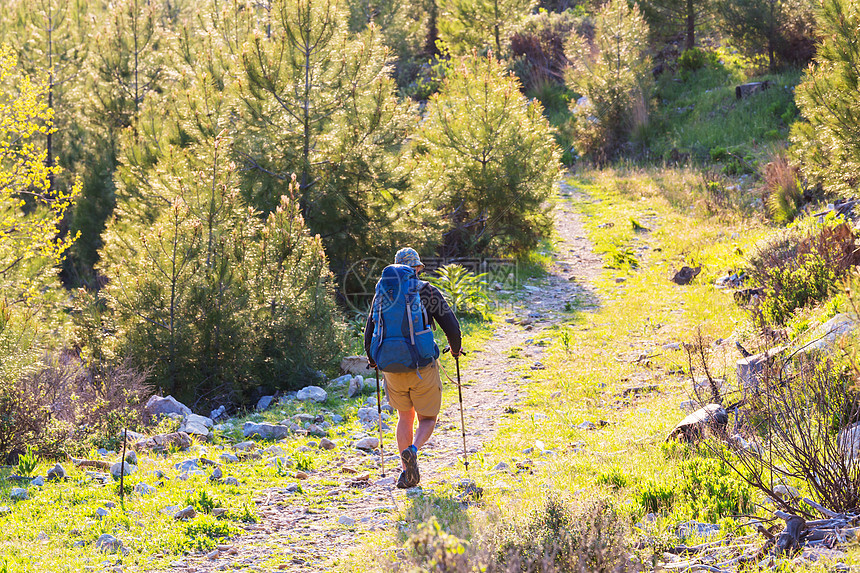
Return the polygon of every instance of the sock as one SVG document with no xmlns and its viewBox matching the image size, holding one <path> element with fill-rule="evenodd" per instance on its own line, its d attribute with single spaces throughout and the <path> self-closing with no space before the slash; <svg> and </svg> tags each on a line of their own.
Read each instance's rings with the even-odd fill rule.
<svg viewBox="0 0 860 573">
<path fill-rule="evenodd" d="M 409 448 L 406 449 L 411 449 L 413 453 L 416 453 L 417 455 L 417 447 L 413 444 L 407 447 Z"/>
</svg>

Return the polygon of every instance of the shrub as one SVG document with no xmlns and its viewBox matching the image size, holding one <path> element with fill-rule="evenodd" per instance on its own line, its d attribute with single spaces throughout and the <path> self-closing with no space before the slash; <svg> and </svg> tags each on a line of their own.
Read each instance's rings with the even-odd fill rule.
<svg viewBox="0 0 860 573">
<path fill-rule="evenodd" d="M 763 370 L 756 388 L 747 393 L 747 400 L 740 404 L 733 427 L 737 433 L 730 437 L 725 434 L 716 436 L 707 442 L 712 451 L 734 470 L 738 477 L 773 500 L 783 510 L 809 518 L 813 517 L 809 507 L 798 498 L 778 495 L 774 489 L 789 480 L 803 483 L 813 499 L 831 510 L 839 512 L 852 511 L 860 504 L 860 466 L 856 462 L 858 444 L 855 433 L 840 436 L 840 432 L 860 420 L 860 398 L 856 384 L 857 363 L 800 354 L 789 365 L 778 359 Z"/>
<path fill-rule="evenodd" d="M 465 315 L 475 315 L 485 319 L 488 317 L 490 299 L 488 294 L 486 281 L 487 273 L 476 274 L 469 271 L 460 265 L 456 264 L 449 264 L 435 270 L 437 276 L 426 279 L 432 284 L 440 289 L 449 305 L 455 313 Z"/>
<path fill-rule="evenodd" d="M 763 289 L 763 299 L 756 312 L 764 324 L 784 324 L 794 310 L 825 299 L 835 288 L 848 269 L 860 263 L 860 256 L 855 247 L 857 236 L 849 224 L 830 218 L 822 224 L 811 221 L 791 228 L 759 245 L 747 264 L 747 273 L 751 281 L 751 286 Z"/>
<path fill-rule="evenodd" d="M 581 25 L 582 20 L 568 11 L 559 13 L 543 11 L 527 17 L 516 31 L 510 36 L 511 52 L 514 60 L 512 66 L 527 92 L 534 90 L 547 83 L 554 85 L 563 83 L 565 70 L 569 64 L 564 49 L 565 40 L 575 28 Z M 541 100 L 546 108 L 550 108 L 545 100 Z"/>
<path fill-rule="evenodd" d="M 542 506 L 534 510 L 525 525 L 504 528 L 496 549 L 496 561 L 495 568 L 489 566 L 488 571 L 623 571 L 634 569 L 629 562 L 626 538 L 628 527 L 606 499 L 596 499 L 576 508 L 560 498 L 550 496 Z"/>
<path fill-rule="evenodd" d="M 697 47 L 683 50 L 678 59 L 678 69 L 682 73 L 682 77 L 687 74 L 698 71 L 716 60 L 716 54 Z"/>
<path fill-rule="evenodd" d="M 447 218 L 448 227 L 441 250 L 444 256 L 474 256 L 481 253 L 522 253 L 532 248 L 551 231 L 552 225 L 545 203 L 560 172 L 559 153 L 552 136 L 553 131 L 544 117 L 540 105 L 528 102 L 520 92 L 519 82 L 504 70 L 502 63 L 493 56 L 462 59 L 445 81 L 443 90 L 429 101 L 425 120 L 414 137 L 412 150 L 415 164 L 412 183 L 424 196 L 432 197 L 437 210 Z"/>
<path fill-rule="evenodd" d="M 572 109 L 577 121 L 578 137 L 574 145 L 579 153 L 594 158 L 610 156 L 625 142 L 637 125 L 647 123 L 647 103 L 651 86 L 651 61 L 647 52 L 648 28 L 638 9 L 621 0 L 613 0 L 604 5 L 595 20 L 594 40 L 573 35 L 566 51 L 572 64 L 567 76 L 569 88 L 585 97 Z"/>
<path fill-rule="evenodd" d="M 769 216 L 778 223 L 787 223 L 792 221 L 803 203 L 804 196 L 797 168 L 790 164 L 785 154 L 778 152 L 773 157 L 764 167 L 763 180 L 766 193 L 766 203 Z"/>
</svg>

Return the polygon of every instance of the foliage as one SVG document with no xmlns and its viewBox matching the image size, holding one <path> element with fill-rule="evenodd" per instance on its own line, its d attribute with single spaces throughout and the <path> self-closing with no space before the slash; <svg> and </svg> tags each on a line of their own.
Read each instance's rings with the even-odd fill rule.
<svg viewBox="0 0 860 573">
<path fill-rule="evenodd" d="M 41 298 L 38 292 L 54 283 L 56 274 L 53 266 L 60 262 L 64 253 L 74 241 L 74 237 L 59 238 L 60 224 L 79 191 L 77 186 L 68 190 L 50 189 L 51 176 L 61 171 L 58 167 L 49 167 L 46 163 L 46 151 L 38 151 L 36 139 L 51 131 L 53 114 L 43 95 L 43 88 L 17 69 L 15 55 L 9 46 L 0 46 L 0 150 L 0 285 L 6 298 L 14 303 Z"/>
<path fill-rule="evenodd" d="M 185 506 L 193 506 L 196 511 L 200 513 L 211 513 L 214 508 L 221 506 L 221 503 L 216 499 L 211 496 L 205 490 L 201 490 L 195 494 L 191 494 L 185 498 Z"/>
<path fill-rule="evenodd" d="M 536 5 L 535 0 L 439 0 L 439 38 L 454 55 L 464 55 L 477 50 L 483 55 L 488 48 L 499 58 L 508 53 L 507 41 L 513 29 L 530 14 Z"/>
<path fill-rule="evenodd" d="M 831 218 L 821 224 L 811 221 L 795 226 L 760 244 L 747 261 L 747 270 L 751 286 L 763 288 L 763 300 L 755 312 L 765 324 L 784 324 L 794 310 L 824 299 L 837 288 L 840 280 L 849 269 L 860 261 L 855 250 L 856 234 L 847 223 Z"/>
<path fill-rule="evenodd" d="M 794 219 L 803 203 L 804 195 L 797 167 L 790 164 L 785 152 L 777 152 L 764 167 L 763 180 L 767 195 L 766 202 L 769 216 L 778 223 L 789 223 Z"/>
<path fill-rule="evenodd" d="M 697 457 L 682 462 L 677 475 L 659 479 L 650 479 L 643 484 L 637 496 L 637 501 L 646 513 L 670 513 L 678 519 L 691 519 L 714 523 L 725 517 L 747 513 L 753 510 L 752 491 L 745 481 L 739 478 L 730 466 L 718 459 L 707 457 Z"/>
<path fill-rule="evenodd" d="M 277 208 L 265 220 L 242 200 L 237 181 L 237 166 L 224 156 L 230 144 L 220 137 L 206 147 L 170 151 L 150 176 L 154 191 L 168 202 L 151 223 L 146 217 L 117 219 L 111 223 L 100 269 L 110 281 L 103 293 L 116 326 L 115 355 L 132 357 L 134 363 L 151 369 L 153 381 L 183 400 L 208 393 L 241 397 L 246 388 L 261 381 L 286 389 L 316 379 L 316 370 L 329 364 L 337 356 L 344 331 L 334 302 L 327 263 L 320 238 L 310 236 L 297 206 L 298 184 L 294 178 Z"/>
<path fill-rule="evenodd" d="M 428 277 L 428 282 L 439 288 L 447 302 L 455 313 L 459 315 L 472 315 L 479 316 L 484 319 L 488 318 L 490 300 L 487 290 L 486 278 L 488 273 L 476 274 L 457 264 L 448 264 L 435 270 L 436 276 Z"/>
<path fill-rule="evenodd" d="M 715 66 L 718 62 L 716 53 L 699 48 L 692 48 L 684 51 L 678 59 L 678 68 L 681 73 L 682 79 L 686 79 L 691 72 L 695 72 L 709 65 Z"/>
<path fill-rule="evenodd" d="M 20 456 L 19 457 L 16 472 L 18 475 L 28 477 L 34 472 L 38 463 L 38 459 L 32 447 L 28 447 L 26 453 Z"/>
<path fill-rule="evenodd" d="M 810 66 L 803 81 L 797 88 L 797 101 L 803 121 L 794 123 L 791 136 L 793 152 L 799 160 L 803 173 L 812 184 L 822 186 L 827 192 L 848 197 L 855 195 L 860 184 L 860 132 L 857 127 L 860 123 L 860 102 L 856 96 L 857 87 L 860 82 L 860 52 L 856 40 L 856 33 L 860 20 L 860 4 L 855 0 L 824 0 L 817 12 L 817 19 L 822 39 L 815 63 Z"/>
<path fill-rule="evenodd" d="M 811 46 L 814 37 L 812 11 L 813 4 L 808 0 L 715 0 L 714 8 L 718 18 L 718 26 L 724 34 L 749 55 L 766 55 L 769 67 L 772 71 L 782 62 L 794 65 L 804 65 L 810 59 L 813 53 Z"/>
<path fill-rule="evenodd" d="M 655 38 L 655 43 L 675 39 L 682 33 L 684 37 L 684 51 L 695 50 L 697 33 L 703 24 L 707 25 L 712 8 L 710 0 L 639 0 L 636 4 L 642 11 L 643 16 L 648 23 L 650 32 Z"/>
<path fill-rule="evenodd" d="M 415 163 L 413 184 L 423 196 L 431 198 L 437 211 L 446 218 L 448 229 L 444 236 L 441 254 L 474 256 L 480 253 L 522 253 L 535 246 L 550 231 L 551 223 L 544 202 L 549 196 L 559 173 L 559 154 L 552 138 L 552 132 L 539 106 L 524 99 L 515 78 L 505 72 L 501 62 L 492 56 L 463 59 L 446 79 L 442 91 L 429 101 L 426 119 L 415 135 L 412 149 Z"/>
<path fill-rule="evenodd" d="M 569 11 L 559 13 L 540 11 L 538 13 L 528 16 L 510 36 L 512 63 L 512 67 L 528 93 L 546 84 L 563 84 L 564 72 L 569 63 L 564 51 L 565 39 L 576 29 L 582 27 L 582 18 L 578 18 Z M 546 100 L 539 98 L 546 109 L 551 108 Z"/>
<path fill-rule="evenodd" d="M 580 155 L 601 158 L 610 156 L 617 151 L 634 129 L 648 122 L 648 102 L 651 86 L 651 61 L 647 51 L 648 27 L 638 9 L 620 0 L 614 0 L 605 4 L 595 19 L 595 29 L 593 40 L 573 35 L 566 50 L 572 65 L 566 77 L 570 88 L 584 97 L 572 109 L 576 119 L 577 140 L 573 143 Z"/>
</svg>

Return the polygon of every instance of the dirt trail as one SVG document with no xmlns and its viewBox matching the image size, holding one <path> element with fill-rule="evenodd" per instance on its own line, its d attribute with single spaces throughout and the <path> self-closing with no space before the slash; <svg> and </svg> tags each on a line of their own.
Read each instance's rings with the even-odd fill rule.
<svg viewBox="0 0 860 573">
<path fill-rule="evenodd" d="M 260 523 L 246 527 L 246 533 L 214 553 L 186 557 L 170 571 L 212 572 L 237 568 L 244 571 L 269 571 L 274 570 L 298 572 L 330 570 L 340 554 L 358 544 L 362 531 L 393 527 L 389 510 L 404 504 L 406 493 L 389 485 L 369 485 L 360 497 L 345 500 L 343 494 L 350 486 L 332 486 L 334 482 L 345 484 L 351 476 L 342 473 L 342 466 L 358 467 L 376 477 L 378 458 L 351 452 L 339 463 L 314 473 L 301 485 L 304 491 L 324 496 L 324 503 L 302 505 L 293 493 L 281 487 L 264 490 L 256 501 Z M 558 321 L 568 302 L 584 308 L 598 304 L 589 284 L 601 271 L 601 263 L 585 233 L 581 217 L 567 200 L 559 201 L 555 214 L 558 238 L 549 275 L 536 284 L 521 285 L 525 294 L 512 305 L 512 318 L 498 325 L 493 336 L 483 348 L 473 348 L 468 370 L 462 371 L 468 451 L 472 455 L 494 436 L 498 419 L 505 409 L 521 400 L 519 385 L 520 377 L 509 372 L 514 365 L 525 360 L 538 368 L 543 348 L 527 343 L 542 330 Z M 454 402 L 443 410 L 431 441 L 419 454 L 422 482 L 432 484 L 438 469 L 446 465 L 460 465 L 458 458 L 463 454 L 458 402 Z M 388 443 L 386 462 L 389 476 L 397 474 L 398 459 Z M 562 182 L 559 193 L 563 199 L 581 198 L 577 190 Z M 522 347 L 524 358 L 514 359 L 508 355 L 514 347 Z"/>
</svg>

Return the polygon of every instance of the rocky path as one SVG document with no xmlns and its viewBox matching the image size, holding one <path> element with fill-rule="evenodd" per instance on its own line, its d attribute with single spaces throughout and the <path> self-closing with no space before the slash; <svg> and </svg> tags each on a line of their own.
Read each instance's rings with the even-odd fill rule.
<svg viewBox="0 0 860 573">
<path fill-rule="evenodd" d="M 378 480 L 378 457 L 344 449 L 344 456 L 331 466 L 312 472 L 297 493 L 295 485 L 264 490 L 256 501 L 260 522 L 247 526 L 245 534 L 207 554 L 190 556 L 173 565 L 171 572 L 207 572 L 230 570 L 255 571 L 326 571 L 332 568 L 342 553 L 355 546 L 365 532 L 394 526 L 391 511 L 404 506 L 406 493 L 392 486 L 400 459 L 391 449 L 392 436 L 388 434 L 386 463 L 388 480 Z M 590 283 L 601 271 L 601 259 L 593 252 L 584 230 L 581 217 L 566 199 L 583 199 L 573 187 L 562 182 L 556 214 L 557 243 L 549 276 L 534 284 L 521 285 L 524 295 L 511 304 L 511 317 L 497 327 L 492 338 L 481 348 L 473 348 L 468 370 L 462 372 L 468 452 L 472 455 L 494 436 L 497 421 L 506 408 L 520 401 L 519 376 L 509 371 L 524 360 L 538 368 L 543 348 L 529 343 L 543 329 L 557 322 L 569 302 L 581 309 L 596 304 L 597 298 L 590 289 Z M 419 455 L 423 483 L 432 486 L 441 467 L 461 466 L 462 448 L 459 405 L 456 401 L 442 410 L 435 435 Z M 509 356 L 515 347 L 523 348 L 522 358 L 516 359 Z M 368 474 L 371 480 L 355 480 Z"/>
</svg>

